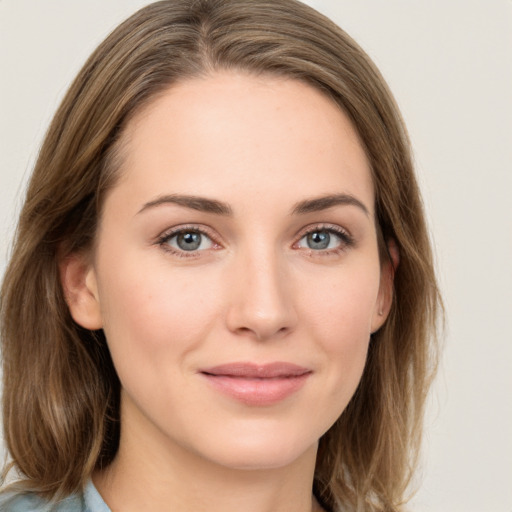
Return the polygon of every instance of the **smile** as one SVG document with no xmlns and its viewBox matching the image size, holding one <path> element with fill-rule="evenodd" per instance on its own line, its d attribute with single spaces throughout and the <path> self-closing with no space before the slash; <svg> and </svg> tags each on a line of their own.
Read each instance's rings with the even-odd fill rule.
<svg viewBox="0 0 512 512">
<path fill-rule="evenodd" d="M 237 362 L 213 367 L 199 371 L 213 388 L 247 405 L 254 406 L 265 406 L 278 403 L 296 392 L 305 384 L 312 371 L 306 368 L 290 363 L 279 362 L 262 365 L 257 365 L 250 363 Z"/>
</svg>

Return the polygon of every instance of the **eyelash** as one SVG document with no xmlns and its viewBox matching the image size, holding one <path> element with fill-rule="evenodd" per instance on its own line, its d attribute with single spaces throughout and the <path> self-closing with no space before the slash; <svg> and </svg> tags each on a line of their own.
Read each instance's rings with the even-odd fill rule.
<svg viewBox="0 0 512 512">
<path fill-rule="evenodd" d="M 298 241 L 293 245 L 295 246 L 305 237 L 316 232 L 325 232 L 331 234 L 333 234 L 339 238 L 340 242 L 339 246 L 331 249 L 319 250 L 311 249 L 306 249 L 311 257 L 322 257 L 338 255 L 355 245 L 355 240 L 346 230 L 336 225 L 326 224 L 316 224 L 318 225 L 311 226 L 300 232 Z"/>
<path fill-rule="evenodd" d="M 318 224 L 307 228 L 299 233 L 297 242 L 293 243 L 293 247 L 299 248 L 297 246 L 304 237 L 316 232 L 324 232 L 335 235 L 340 239 L 340 243 L 339 247 L 323 250 L 305 249 L 311 257 L 318 257 L 336 255 L 345 251 L 356 244 L 353 237 L 345 230 L 336 225 L 326 224 Z M 216 241 L 214 236 L 207 229 L 194 225 L 187 225 L 178 227 L 164 233 L 158 237 L 156 243 L 165 251 L 181 258 L 196 258 L 200 256 L 200 253 L 207 249 L 191 251 L 177 250 L 169 245 L 169 241 L 177 236 L 188 232 L 193 233 L 198 233 L 208 238 L 214 246 L 214 250 L 222 246 Z"/>
<path fill-rule="evenodd" d="M 215 237 L 207 230 L 202 227 L 191 225 L 187 226 L 181 226 L 166 232 L 159 236 L 156 242 L 163 250 L 175 256 L 182 258 L 195 258 L 200 256 L 201 251 L 191 251 L 177 250 L 169 245 L 169 241 L 180 234 L 189 233 L 198 233 L 210 239 L 215 249 L 221 246 L 215 241 Z"/>
</svg>

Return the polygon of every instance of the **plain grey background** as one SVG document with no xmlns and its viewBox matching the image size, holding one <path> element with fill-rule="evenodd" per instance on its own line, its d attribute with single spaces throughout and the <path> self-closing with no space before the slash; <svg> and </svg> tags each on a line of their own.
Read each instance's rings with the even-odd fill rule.
<svg viewBox="0 0 512 512">
<path fill-rule="evenodd" d="M 512 336 L 510 327 L 512 307 L 512 0 L 309 0 L 309 4 L 331 17 L 360 43 L 379 66 L 394 93 L 409 128 L 435 246 L 441 286 L 445 298 L 448 321 L 443 361 L 428 410 L 420 489 L 410 508 L 417 511 L 482 512 L 512 512 Z M 68 85 L 91 51 L 122 19 L 149 2 L 141 0 L 0 0 L 0 276 L 4 269 L 24 187 L 48 123 Z"/>
</svg>

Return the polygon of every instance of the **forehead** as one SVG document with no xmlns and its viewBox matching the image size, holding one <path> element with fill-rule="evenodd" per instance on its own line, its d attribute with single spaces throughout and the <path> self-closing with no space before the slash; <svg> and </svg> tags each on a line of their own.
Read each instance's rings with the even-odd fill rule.
<svg viewBox="0 0 512 512">
<path fill-rule="evenodd" d="M 294 79 L 223 72 L 205 77 L 190 79 L 174 85 L 156 98 L 129 122 L 124 135 L 122 172 L 124 179 L 133 181 L 139 192 L 145 189 L 150 193 L 150 180 L 170 189 L 163 192 L 189 193 L 209 196 L 228 193 L 227 188 L 263 194 L 271 187 L 280 188 L 283 201 L 291 185 L 297 194 L 307 196 L 337 192 L 347 192 L 362 195 L 371 210 L 373 206 L 373 187 L 369 165 L 360 140 L 349 119 L 332 100 L 315 88 Z"/>
</svg>

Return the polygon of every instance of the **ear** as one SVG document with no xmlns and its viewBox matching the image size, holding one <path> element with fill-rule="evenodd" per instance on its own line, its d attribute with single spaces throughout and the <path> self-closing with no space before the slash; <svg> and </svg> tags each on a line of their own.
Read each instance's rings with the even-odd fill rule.
<svg viewBox="0 0 512 512">
<path fill-rule="evenodd" d="M 399 263 L 400 258 L 398 246 L 393 239 L 389 239 L 386 243 L 387 247 L 387 253 L 388 257 L 381 263 L 381 273 L 379 291 L 372 318 L 371 331 L 372 334 L 380 329 L 388 317 L 391 307 L 393 299 L 393 290 L 394 276 Z"/>
<path fill-rule="evenodd" d="M 100 307 L 95 270 L 90 262 L 90 258 L 89 254 L 79 253 L 73 253 L 63 257 L 59 261 L 59 269 L 61 282 L 65 298 L 69 308 L 72 317 L 76 323 L 85 328 L 91 330 L 101 329 L 103 326 Z"/>
</svg>

